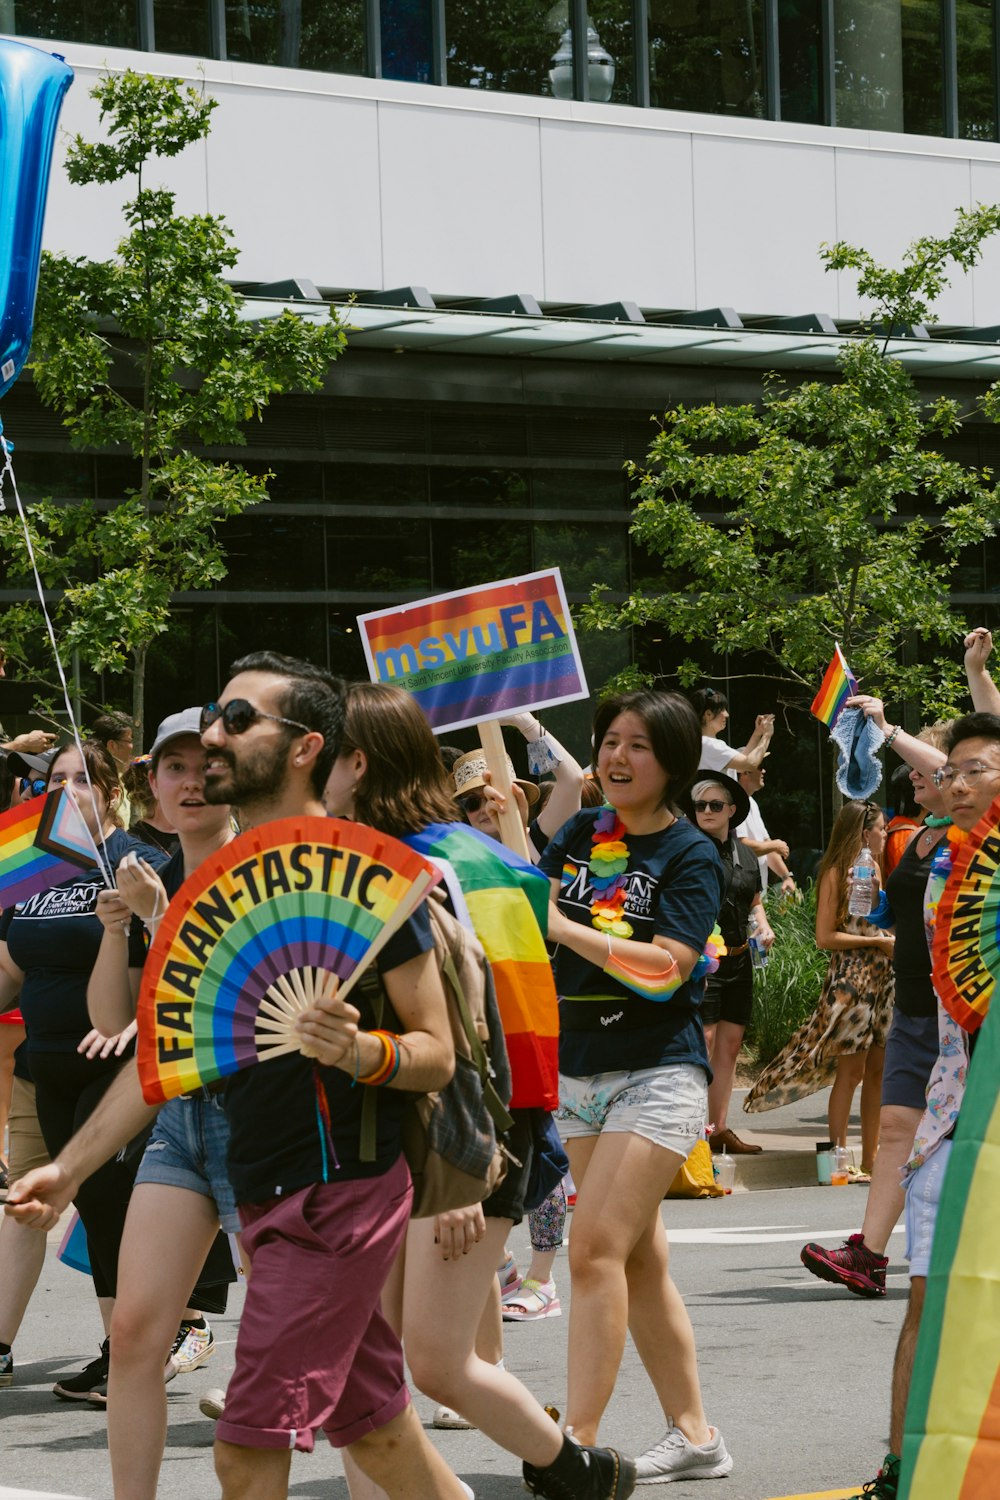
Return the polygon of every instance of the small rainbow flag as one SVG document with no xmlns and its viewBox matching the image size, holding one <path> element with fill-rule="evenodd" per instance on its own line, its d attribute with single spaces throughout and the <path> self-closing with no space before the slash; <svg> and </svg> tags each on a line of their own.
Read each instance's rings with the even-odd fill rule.
<svg viewBox="0 0 1000 1500">
<path fill-rule="evenodd" d="M 858 693 L 858 685 L 839 647 L 836 643 L 834 655 L 826 671 L 820 688 L 811 705 L 811 713 L 829 727 L 833 727 L 844 707 L 847 699 Z"/>
<path fill-rule="evenodd" d="M 80 869 L 97 866 L 98 858 L 93 840 L 73 799 L 61 788 L 21 804 L 0 817 L 0 908 L 10 907 L 75 876 Z"/>
</svg>

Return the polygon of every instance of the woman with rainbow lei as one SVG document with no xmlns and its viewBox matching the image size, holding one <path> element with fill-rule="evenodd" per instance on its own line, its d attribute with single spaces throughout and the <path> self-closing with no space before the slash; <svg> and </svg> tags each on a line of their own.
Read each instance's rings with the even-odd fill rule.
<svg viewBox="0 0 1000 1500">
<path fill-rule="evenodd" d="M 676 692 L 641 691 L 606 698 L 595 711 L 593 740 L 597 773 L 609 807 L 585 810 L 565 824 L 543 854 L 540 868 L 552 881 L 548 939 L 559 944 L 554 963 L 560 1002 L 560 1126 L 579 1193 L 569 1253 L 573 1290 L 569 1335 L 567 1431 L 583 1444 L 593 1443 L 616 1381 L 628 1328 L 669 1424 L 665 1436 L 637 1461 L 638 1482 L 726 1476 L 733 1466 L 720 1433 L 704 1417 L 691 1321 L 669 1273 L 667 1240 L 659 1207 L 677 1171 L 704 1130 L 710 1070 L 700 1016 L 701 980 L 714 955 L 714 928 L 723 893 L 723 866 L 711 842 L 677 812 L 673 804 L 695 775 L 701 754 L 700 725 L 689 702 Z"/>
</svg>

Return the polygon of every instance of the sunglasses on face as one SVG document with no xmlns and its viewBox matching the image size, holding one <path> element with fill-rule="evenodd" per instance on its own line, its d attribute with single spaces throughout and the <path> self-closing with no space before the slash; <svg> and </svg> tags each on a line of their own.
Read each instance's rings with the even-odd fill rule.
<svg viewBox="0 0 1000 1500">
<path fill-rule="evenodd" d="M 294 727 L 305 733 L 311 732 L 307 726 L 299 722 L 260 710 L 245 699 L 237 698 L 229 701 L 224 705 L 210 703 L 201 708 L 200 729 L 203 733 L 220 719 L 227 736 L 241 736 L 255 723 L 261 720 L 269 720 Z"/>
<path fill-rule="evenodd" d="M 474 791 L 457 797 L 458 806 L 467 814 L 473 814 L 481 810 L 487 802 L 485 794 L 479 791 Z"/>
<path fill-rule="evenodd" d="M 37 796 L 42 794 L 46 789 L 46 781 L 43 779 L 34 779 L 27 777 L 22 777 L 19 781 L 19 790 L 22 795 L 30 787 L 32 796 Z"/>
<path fill-rule="evenodd" d="M 718 814 L 732 805 L 721 800 L 712 799 L 708 800 L 695 801 L 693 805 L 696 813 L 710 811 Z"/>
</svg>

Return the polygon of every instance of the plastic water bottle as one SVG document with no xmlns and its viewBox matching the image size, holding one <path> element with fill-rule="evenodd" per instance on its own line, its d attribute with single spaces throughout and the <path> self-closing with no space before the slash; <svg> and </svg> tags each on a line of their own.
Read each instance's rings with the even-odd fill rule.
<svg viewBox="0 0 1000 1500">
<path fill-rule="evenodd" d="M 848 911 L 851 916 L 868 917 L 875 903 L 875 885 L 876 861 L 870 850 L 863 846 L 855 864 L 851 870 L 848 881 Z"/>
<path fill-rule="evenodd" d="M 769 955 L 761 940 L 757 935 L 759 925 L 756 916 L 751 914 L 748 923 L 748 946 L 750 954 L 752 967 L 756 969 L 763 969 L 767 964 Z"/>
</svg>

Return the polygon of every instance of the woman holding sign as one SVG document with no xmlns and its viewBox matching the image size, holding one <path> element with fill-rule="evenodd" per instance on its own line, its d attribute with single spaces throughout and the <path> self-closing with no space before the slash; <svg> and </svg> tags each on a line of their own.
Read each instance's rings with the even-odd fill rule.
<svg viewBox="0 0 1000 1500">
<path fill-rule="evenodd" d="M 723 864 L 708 838 L 679 815 L 674 805 L 700 764 L 701 738 L 697 714 L 680 694 L 642 691 L 605 698 L 593 718 L 596 767 L 609 807 L 580 812 L 552 839 L 539 864 L 552 885 L 548 937 L 559 944 L 554 966 L 560 999 L 560 1109 L 557 1117 L 579 1194 L 569 1252 L 573 1294 L 570 1320 L 567 1427 L 582 1443 L 593 1443 L 614 1387 L 629 1330 L 669 1424 L 665 1437 L 637 1460 L 639 1483 L 726 1476 L 733 1466 L 720 1432 L 705 1421 L 693 1333 L 684 1304 L 669 1275 L 667 1239 L 659 1211 L 666 1191 L 704 1129 L 710 1071 L 700 1013 L 702 956 L 716 922 L 723 893 Z"/>
</svg>

